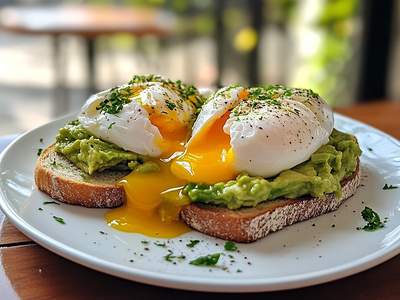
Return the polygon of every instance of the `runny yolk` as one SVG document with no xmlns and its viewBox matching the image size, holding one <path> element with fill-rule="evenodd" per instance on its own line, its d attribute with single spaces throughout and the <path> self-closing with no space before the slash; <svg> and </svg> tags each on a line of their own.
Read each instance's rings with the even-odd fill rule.
<svg viewBox="0 0 400 300">
<path fill-rule="evenodd" d="M 163 152 L 161 157 L 170 157 L 173 153 L 183 151 L 184 149 L 184 144 L 187 139 L 188 135 L 188 128 L 177 121 L 175 116 L 173 119 L 171 115 L 165 115 L 153 114 L 149 116 L 149 118 L 151 123 L 158 128 L 163 139 L 157 142 Z"/>
<path fill-rule="evenodd" d="M 195 138 L 188 146 L 185 152 L 172 162 L 171 169 L 173 174 L 177 177 L 182 178 L 190 182 L 213 184 L 218 182 L 232 180 L 236 174 L 233 167 L 234 156 L 230 144 L 230 137 L 223 131 L 223 127 L 229 116 L 228 112 L 209 126 L 203 129 L 197 134 Z"/>
<path fill-rule="evenodd" d="M 123 186 L 126 196 L 126 202 L 122 207 L 114 209 L 106 214 L 107 223 L 114 228 L 122 231 L 139 233 L 149 236 L 163 238 L 170 238 L 178 236 L 191 230 L 179 218 L 179 211 L 183 205 L 189 204 L 187 197 L 182 195 L 182 187 L 189 182 L 206 183 L 214 183 L 233 179 L 236 174 L 233 168 L 233 154 L 230 147 L 230 137 L 223 132 L 223 127 L 229 115 L 228 113 L 200 132 L 183 153 L 185 141 L 188 135 L 188 129 L 182 126 L 167 116 L 151 115 L 150 119 L 153 125 L 158 127 L 163 138 L 159 145 L 163 151 L 162 158 L 153 160 L 160 166 L 160 171 L 147 173 L 133 172 L 122 179 L 119 184 Z M 182 153 L 177 159 L 164 159 L 178 154 Z"/>
<path fill-rule="evenodd" d="M 106 220 L 109 225 L 116 229 L 127 232 L 139 233 L 149 236 L 163 238 L 170 238 L 178 236 L 186 232 L 191 231 L 189 227 L 179 220 L 179 213 L 182 206 L 189 203 L 186 197 L 181 195 L 181 189 L 188 181 L 176 177 L 171 173 L 170 166 L 171 162 L 162 158 L 169 158 L 173 153 L 184 151 L 184 144 L 187 139 L 188 133 L 188 128 L 181 125 L 174 116 L 166 115 L 150 114 L 149 118 L 152 124 L 158 128 L 163 139 L 157 142 L 162 150 L 161 159 L 153 159 L 160 167 L 159 171 L 146 173 L 136 172 L 132 172 L 122 179 L 119 183 L 125 190 L 126 200 L 123 206 L 112 210 L 106 214 Z"/>
<path fill-rule="evenodd" d="M 121 180 L 120 184 L 124 187 L 126 196 L 126 202 L 122 207 L 114 209 L 106 214 L 107 223 L 114 228 L 122 231 L 140 233 L 148 236 L 164 238 L 170 238 L 178 236 L 191 230 L 183 222 L 179 220 L 179 211 L 181 206 L 187 204 L 185 198 L 175 197 L 167 197 L 175 194 L 175 190 L 169 191 L 171 189 L 183 186 L 187 181 L 175 177 L 170 171 L 169 163 L 160 163 L 160 172 L 152 172 L 146 173 L 132 172 Z M 167 191 L 164 197 L 160 194 Z"/>
</svg>

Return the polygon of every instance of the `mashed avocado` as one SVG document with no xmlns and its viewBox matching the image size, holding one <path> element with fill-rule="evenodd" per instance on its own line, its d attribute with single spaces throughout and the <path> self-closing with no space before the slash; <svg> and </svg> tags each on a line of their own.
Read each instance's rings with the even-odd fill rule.
<svg viewBox="0 0 400 300">
<path fill-rule="evenodd" d="M 192 202 L 200 202 L 228 207 L 230 209 L 237 209 L 241 207 L 253 207 L 263 201 L 275 199 L 279 197 L 292 198 L 297 198 L 306 195 L 320 197 L 327 193 L 335 192 L 339 196 L 341 192 L 341 180 L 354 172 L 357 166 L 357 160 L 361 153 L 361 151 L 354 136 L 339 131 L 334 129 L 329 139 L 329 143 L 320 147 L 311 157 L 309 160 L 289 170 L 283 171 L 275 177 L 266 179 L 261 177 L 253 177 L 246 174 L 241 174 L 234 180 L 210 185 L 191 183 L 184 188 L 184 192 Z"/>
<path fill-rule="evenodd" d="M 130 151 L 126 151 L 111 143 L 103 141 L 89 133 L 77 120 L 68 123 L 65 127 L 60 129 L 56 139 L 56 151 L 65 156 L 78 167 L 85 172 L 89 174 L 111 168 L 116 169 L 130 169 L 145 172 L 157 170 L 158 165 L 152 162 L 145 162 L 144 157 Z"/>
</svg>

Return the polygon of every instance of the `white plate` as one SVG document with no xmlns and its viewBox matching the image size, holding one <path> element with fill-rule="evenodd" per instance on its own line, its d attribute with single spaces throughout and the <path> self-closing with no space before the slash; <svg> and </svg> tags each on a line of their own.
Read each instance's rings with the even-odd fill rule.
<svg viewBox="0 0 400 300">
<path fill-rule="evenodd" d="M 144 283 L 189 290 L 236 292 L 280 290 L 317 284 L 344 277 L 370 268 L 391 258 L 400 252 L 400 189 L 382 190 L 385 183 L 400 186 L 400 145 L 397 140 L 371 127 L 336 114 L 336 128 L 356 134 L 363 150 L 361 161 L 363 176 L 363 185 L 354 196 L 347 201 L 335 212 L 292 226 L 252 244 L 239 244 L 240 253 L 233 253 L 233 260 L 223 248 L 223 241 L 193 231 L 179 238 L 169 240 L 167 245 L 176 255 L 185 254 L 186 259 L 175 264 L 166 261 L 163 256 L 167 254 L 167 249 L 153 244 L 155 240 L 136 234 L 123 233 L 108 227 L 103 218 L 106 209 L 90 209 L 62 204 L 58 205 L 51 204 L 43 205 L 50 198 L 36 190 L 33 181 L 33 173 L 38 150 L 53 142 L 57 131 L 71 116 L 50 123 L 27 133 L 11 144 L 2 154 L 0 162 L 0 204 L 3 211 L 20 230 L 41 245 L 60 255 L 85 266 L 120 277 Z M 360 212 L 367 205 L 389 220 L 384 229 L 374 232 L 367 232 L 355 229 L 364 224 Z M 217 252 L 225 253 L 216 268 L 190 266 L 187 262 L 198 256 Z M 199 239 L 203 241 L 192 249 L 185 246 L 189 239 Z M 54 220 L 53 216 L 62 217 L 67 224 L 63 225 Z M 142 240 L 150 241 L 146 246 Z M 39 142 L 42 137 L 45 143 Z"/>
</svg>

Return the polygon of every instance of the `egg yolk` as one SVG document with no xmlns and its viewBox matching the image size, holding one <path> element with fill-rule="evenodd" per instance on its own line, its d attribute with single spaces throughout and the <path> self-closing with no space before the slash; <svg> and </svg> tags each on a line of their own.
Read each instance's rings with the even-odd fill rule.
<svg viewBox="0 0 400 300">
<path fill-rule="evenodd" d="M 152 160 L 159 165 L 160 170 L 156 172 L 132 172 L 122 179 L 119 183 L 125 190 L 126 200 L 123 206 L 112 210 L 106 214 L 107 223 L 114 228 L 122 231 L 140 233 L 148 236 L 164 238 L 170 238 L 178 236 L 191 230 L 179 218 L 179 213 L 182 206 L 190 203 L 186 197 L 182 195 L 181 191 L 183 187 L 187 182 L 186 180 L 176 177 L 170 171 L 171 160 L 166 159 L 175 153 L 184 151 L 184 144 L 188 137 L 189 129 L 178 122 L 176 117 L 170 114 L 166 115 L 161 115 L 153 113 L 149 115 L 150 122 L 159 129 L 162 139 L 157 142 L 162 151 L 161 158 Z"/>
<path fill-rule="evenodd" d="M 211 184 L 232 179 L 236 176 L 233 166 L 233 153 L 231 149 L 229 136 L 223 132 L 223 127 L 229 115 L 229 112 L 202 130 L 185 150 L 184 144 L 188 136 L 189 129 L 184 127 L 167 115 L 150 115 L 150 120 L 153 125 L 157 126 L 163 138 L 159 145 L 163 152 L 161 158 L 153 160 L 161 167 L 159 171 L 146 173 L 132 172 L 121 180 L 119 184 L 123 186 L 126 196 L 126 202 L 122 207 L 114 209 L 106 214 L 107 223 L 114 228 L 122 231 L 139 233 L 149 236 L 163 238 L 172 238 L 187 232 L 191 229 L 179 219 L 179 213 L 182 206 L 189 204 L 188 198 L 182 194 L 182 188 L 189 182 L 207 183 Z"/>
<path fill-rule="evenodd" d="M 153 114 L 149 116 L 150 122 L 159 129 L 162 139 L 157 142 L 162 151 L 162 157 L 166 158 L 170 156 L 174 153 L 179 152 L 184 150 L 184 144 L 187 139 L 188 135 L 188 128 L 177 121 L 176 122 L 176 118 L 172 118 L 175 113 L 172 115 L 163 115 Z"/>
<path fill-rule="evenodd" d="M 187 181 L 177 178 L 171 173 L 169 163 L 159 163 L 161 171 L 145 173 L 133 172 L 122 179 L 120 183 L 124 188 L 126 196 L 126 202 L 122 207 L 114 209 L 106 214 L 107 223 L 114 228 L 122 231 L 140 233 L 148 236 L 164 238 L 170 238 L 178 236 L 191 230 L 183 222 L 179 220 L 179 210 L 182 205 L 188 204 L 187 200 L 183 197 L 175 196 L 176 188 L 183 187 Z"/>
<path fill-rule="evenodd" d="M 223 131 L 223 127 L 226 121 L 229 117 L 229 111 L 219 119 L 200 131 L 189 145 L 184 153 L 172 162 L 171 169 L 172 173 L 178 178 L 182 178 L 190 182 L 213 184 L 218 182 L 231 180 L 235 177 L 236 173 L 233 166 L 234 156 L 230 144 L 230 137 Z"/>
</svg>

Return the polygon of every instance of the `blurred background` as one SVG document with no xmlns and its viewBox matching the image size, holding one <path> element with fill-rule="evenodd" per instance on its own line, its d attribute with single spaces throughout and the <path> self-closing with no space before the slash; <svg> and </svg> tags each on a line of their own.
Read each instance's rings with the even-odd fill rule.
<svg viewBox="0 0 400 300">
<path fill-rule="evenodd" d="M 154 73 L 205 87 L 215 87 L 236 82 L 249 85 L 279 83 L 295 86 L 311 88 L 334 106 L 346 106 L 356 102 L 388 99 L 400 100 L 400 5 L 399 1 L 349 0 L 163 0 L 74 0 L 0 0 L 0 135 L 23 132 L 59 116 L 78 109 L 90 94 L 128 81 L 133 74 Z"/>
</svg>

